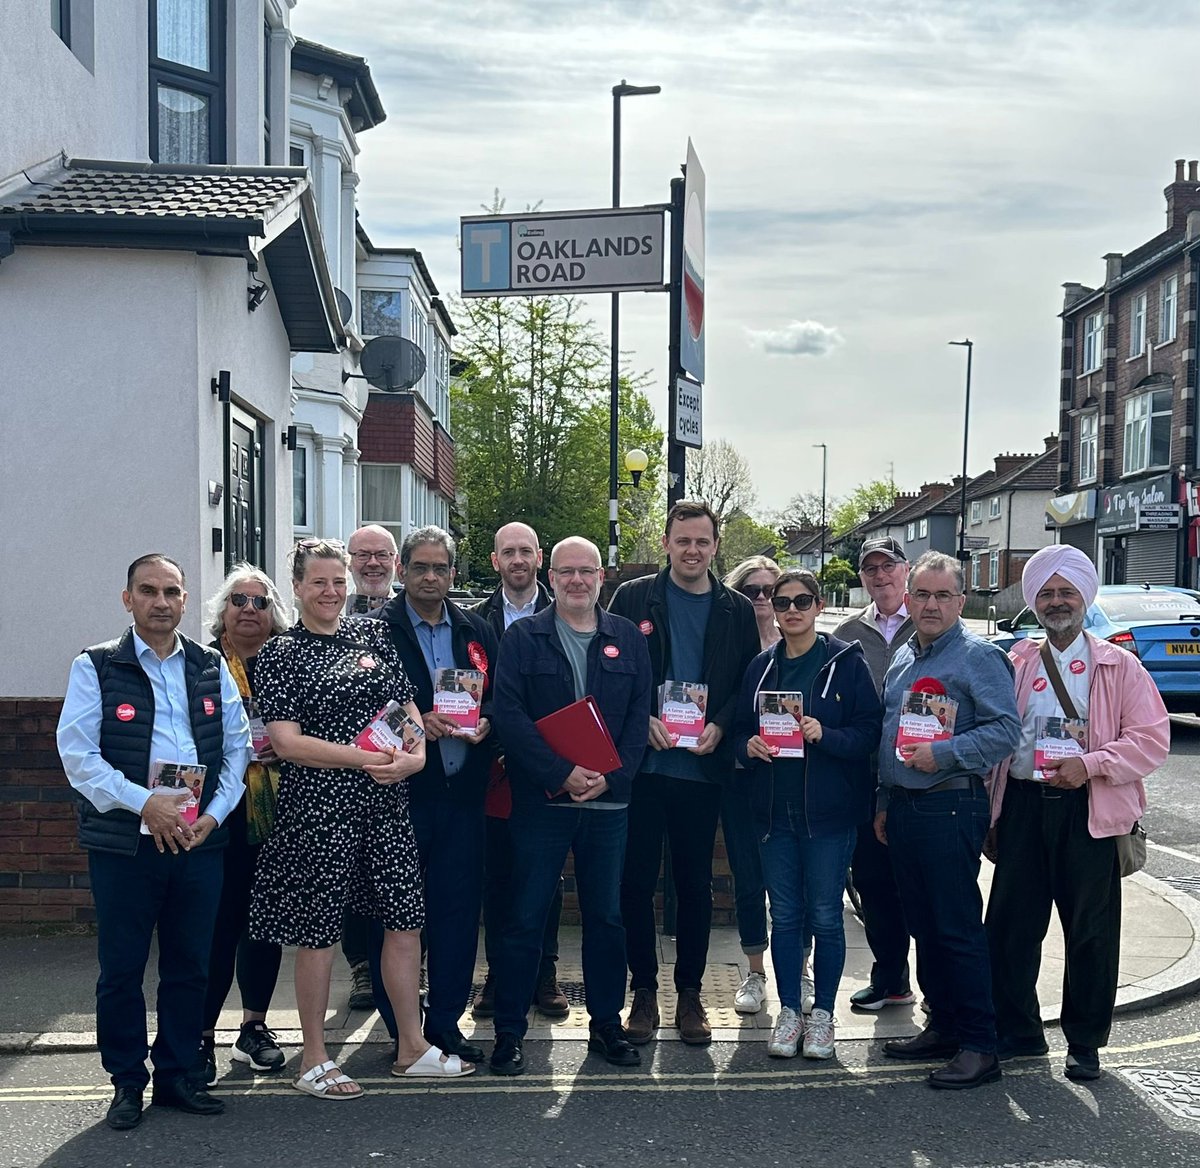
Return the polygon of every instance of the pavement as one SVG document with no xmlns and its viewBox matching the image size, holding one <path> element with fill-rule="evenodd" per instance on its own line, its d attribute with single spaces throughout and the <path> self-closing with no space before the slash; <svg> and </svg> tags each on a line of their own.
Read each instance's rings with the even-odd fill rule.
<svg viewBox="0 0 1200 1168">
<path fill-rule="evenodd" d="M 97 973 L 94 936 L 64 936 L 7 936 L 0 939 L 0 964 L 5 992 L 0 998 L 0 1053 L 45 1053 L 95 1050 L 94 992 Z M 1138 1011 L 1200 989 L 1200 902 L 1142 872 L 1123 881 L 1123 928 L 1117 1012 Z M 763 1011 L 752 1017 L 739 1016 L 732 1008 L 733 993 L 747 969 L 734 928 L 714 928 L 703 994 L 717 1042 L 742 1043 L 766 1042 L 778 1007 L 768 958 L 768 998 Z M 875 1014 L 851 1012 L 848 995 L 868 984 L 871 957 L 861 925 L 847 904 L 845 915 L 848 955 L 837 1004 L 838 1042 L 866 1042 L 915 1033 L 924 1018 L 917 1007 L 893 1007 Z M 571 1017 L 558 1024 L 532 1014 L 528 1040 L 581 1039 L 588 1023 L 583 1003 L 579 929 L 563 927 L 560 939 L 560 980 L 572 1004 Z M 389 1041 L 376 1012 L 348 1010 L 349 972 L 345 962 L 337 959 L 326 1027 L 329 1042 L 355 1045 Z M 1044 946 L 1039 993 L 1047 1023 L 1057 1022 L 1061 999 L 1063 940 L 1055 918 Z M 269 1021 L 283 1045 L 299 1045 L 300 1035 L 292 978 L 292 952 L 287 950 Z M 240 1012 L 236 987 L 219 1022 L 218 1040 L 229 1044 L 236 1038 Z M 672 986 L 673 939 L 660 938 L 661 985 Z M 462 1020 L 463 1033 L 491 1040 L 491 1022 L 475 1023 L 467 1013 Z M 674 1017 L 674 994 L 660 990 L 663 1020 Z M 152 1003 L 156 958 L 152 952 L 146 983 L 147 999 Z M 980 884 L 986 896 L 991 866 L 984 861 Z M 678 1032 L 666 1027 L 659 1034 L 660 1041 L 678 1041 Z M 476 989 L 483 979 L 483 970 L 476 968 Z"/>
</svg>

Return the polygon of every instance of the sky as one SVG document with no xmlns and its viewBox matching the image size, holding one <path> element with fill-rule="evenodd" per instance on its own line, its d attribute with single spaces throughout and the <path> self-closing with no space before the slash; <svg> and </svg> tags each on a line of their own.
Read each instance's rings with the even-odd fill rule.
<svg viewBox="0 0 1200 1168">
<path fill-rule="evenodd" d="M 952 478 L 961 469 L 966 349 L 947 344 L 968 337 L 974 341 L 968 466 L 972 475 L 988 470 L 995 454 L 1038 451 L 1056 429 L 1062 283 L 1102 283 L 1105 252 L 1129 252 L 1166 227 L 1162 189 L 1174 176 L 1174 159 L 1200 157 L 1197 73 L 1200 8 L 1151 0 L 699 0 L 515 0 L 421 4 L 390 0 L 299 0 L 291 18 L 294 33 L 367 58 L 388 119 L 359 138 L 360 216 L 374 243 L 419 248 L 442 294 L 458 291 L 458 219 L 488 208 L 497 189 L 511 211 L 589 209 L 610 204 L 612 85 L 660 84 L 663 93 L 622 102 L 622 203 L 665 203 L 691 137 L 707 178 L 705 439 L 729 439 L 750 462 L 760 515 L 772 514 L 797 492 L 821 491 L 822 443 L 827 444 L 829 496 L 890 476 L 901 491 Z M 668 298 L 661 294 L 624 293 L 620 344 L 629 368 L 651 374 L 650 398 L 666 423 Z M 609 298 L 586 299 L 607 333 Z"/>
</svg>

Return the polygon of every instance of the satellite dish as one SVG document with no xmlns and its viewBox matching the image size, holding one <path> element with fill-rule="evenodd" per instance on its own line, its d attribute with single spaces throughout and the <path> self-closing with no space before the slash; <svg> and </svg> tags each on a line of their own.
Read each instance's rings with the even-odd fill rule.
<svg viewBox="0 0 1200 1168">
<path fill-rule="evenodd" d="M 375 337 L 365 345 L 360 355 L 360 366 L 362 374 L 371 386 L 386 392 L 397 392 L 411 389 L 424 375 L 426 368 L 426 359 L 422 350 L 413 342 L 397 336 L 384 335 Z"/>
<path fill-rule="evenodd" d="M 339 288 L 334 288 L 335 297 L 341 324 L 345 327 L 349 322 L 353 313 L 353 305 L 348 295 Z"/>
</svg>

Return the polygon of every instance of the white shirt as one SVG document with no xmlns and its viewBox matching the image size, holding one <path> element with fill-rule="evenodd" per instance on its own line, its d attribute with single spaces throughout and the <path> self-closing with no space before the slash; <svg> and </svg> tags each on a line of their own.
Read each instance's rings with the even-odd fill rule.
<svg viewBox="0 0 1200 1168">
<path fill-rule="evenodd" d="M 530 601 L 521 606 L 517 606 L 512 603 L 506 592 L 502 588 L 502 605 L 504 617 L 504 625 L 506 630 L 514 621 L 533 615 L 536 610 L 538 595 L 536 589 Z"/>
<path fill-rule="evenodd" d="M 873 600 L 870 606 L 872 619 L 883 637 L 886 643 L 890 644 L 900 628 L 908 618 L 907 606 L 902 603 L 898 611 L 890 616 L 886 616 L 881 613 Z"/>
<path fill-rule="evenodd" d="M 1035 733 L 1036 720 L 1040 717 L 1066 717 L 1042 662 L 1039 657 L 1038 670 L 1022 720 L 1021 737 L 1012 759 L 1011 772 L 1016 778 L 1027 779 L 1032 778 L 1034 767 Z M 1060 651 L 1051 646 L 1051 652 L 1065 688 L 1080 718 L 1085 720 L 1088 716 L 1090 683 L 1092 675 L 1092 654 L 1086 636 L 1081 632 L 1067 648 Z"/>
</svg>

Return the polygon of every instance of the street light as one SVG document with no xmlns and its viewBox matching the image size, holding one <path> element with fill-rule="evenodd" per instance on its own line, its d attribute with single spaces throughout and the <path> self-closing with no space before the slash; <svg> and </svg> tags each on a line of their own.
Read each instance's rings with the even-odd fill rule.
<svg viewBox="0 0 1200 1168">
<path fill-rule="evenodd" d="M 823 453 L 822 462 L 821 518 L 820 566 L 818 578 L 821 582 L 823 592 L 823 571 L 825 564 L 826 518 L 826 481 L 827 459 L 827 443 L 812 444 L 814 448 L 821 448 Z"/>
<path fill-rule="evenodd" d="M 608 568 L 616 569 L 617 563 L 619 530 L 618 517 L 618 444 L 619 384 L 619 294 L 614 292 L 611 297 L 610 429 L 609 474 L 609 545 Z M 630 86 L 623 78 L 620 84 L 612 86 L 613 108 L 612 163 L 612 207 L 620 207 L 621 97 L 659 94 L 661 86 Z"/>
<path fill-rule="evenodd" d="M 964 422 L 962 473 L 960 496 L 960 528 L 957 558 L 964 565 L 970 557 L 966 549 L 966 505 L 969 423 L 973 342 L 968 338 L 961 341 L 947 342 L 951 345 L 965 347 L 967 351 Z"/>
<path fill-rule="evenodd" d="M 649 461 L 648 454 L 640 448 L 633 448 L 626 453 L 624 460 L 625 469 L 631 476 L 631 483 L 619 483 L 618 486 L 630 486 L 636 489 L 640 487 L 640 481 L 642 474 L 646 471 Z"/>
</svg>

